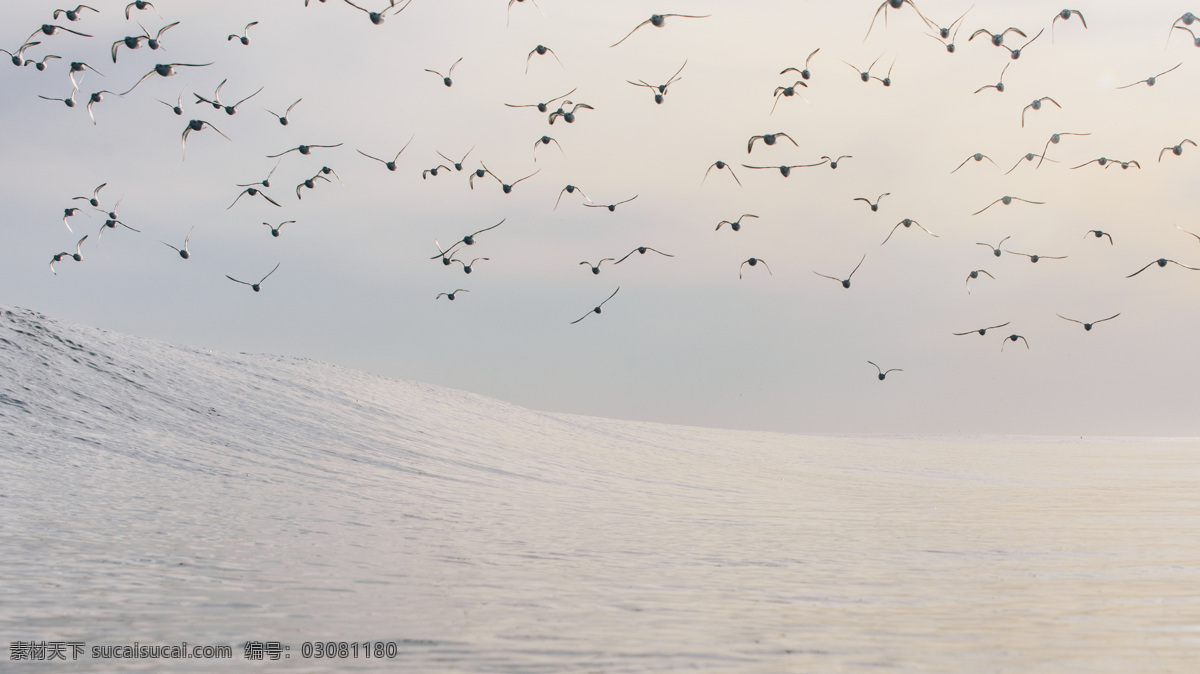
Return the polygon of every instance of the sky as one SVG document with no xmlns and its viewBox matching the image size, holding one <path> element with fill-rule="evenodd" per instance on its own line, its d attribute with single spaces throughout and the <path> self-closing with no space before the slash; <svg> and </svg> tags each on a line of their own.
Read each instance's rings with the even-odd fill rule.
<svg viewBox="0 0 1200 674">
<path fill-rule="evenodd" d="M 1050 23 L 1060 7 L 1032 1 L 918 3 L 931 22 L 945 27 L 965 12 L 950 54 L 909 6 L 878 15 L 872 2 L 608 2 L 417 0 L 379 25 L 343 2 L 161 1 L 125 20 L 122 3 L 95 2 L 79 22 L 52 21 L 53 2 L 7 3 L 0 44 L 11 51 L 46 21 L 95 36 L 46 35 L 26 56 L 61 55 L 45 68 L 0 66 L 0 194 L 4 207 L 0 302 L 100 328 L 216 350 L 306 357 L 392 377 L 460 388 L 540 410 L 704 426 L 808 433 L 1200 435 L 1194 347 L 1200 274 L 1172 265 L 1125 278 L 1158 257 L 1200 268 L 1200 224 L 1200 147 L 1158 158 L 1161 149 L 1199 135 L 1200 51 L 1187 33 L 1170 27 L 1189 7 L 1177 2 L 1075 3 L 1086 18 Z M 70 94 L 69 61 L 88 62 L 78 99 L 98 90 L 125 91 L 157 63 L 210 63 L 169 78 L 150 77 L 126 96 L 107 95 L 92 111 L 38 98 Z M 103 182 L 102 207 L 120 200 L 121 227 L 96 237 L 105 217 L 90 209 L 62 224 L 62 211 Z M 469 274 L 432 258 L 442 246 L 504 220 L 457 255 L 482 258 Z M 591 105 L 571 124 L 519 106 L 572 92 L 570 100 Z M 972 32 L 1011 27 L 1039 37 L 1016 59 Z M 507 183 L 537 172 L 505 194 L 497 181 L 450 170 L 422 179 L 422 171 L 469 152 L 464 169 L 486 166 Z M 158 49 L 110 51 L 113 41 L 176 21 Z M 579 262 L 621 257 L 641 245 L 675 256 L 636 255 L 595 275 Z M 224 80 L 221 99 L 234 102 L 263 87 L 231 116 L 200 103 Z M 1019 160 L 1061 132 L 1090 134 L 1063 138 L 1040 168 Z M 801 96 L 773 99 L 815 49 Z M 237 194 L 275 169 L 268 193 L 281 207 Z M 610 48 L 653 12 L 708 15 L 645 26 Z M 296 195 L 296 185 L 325 166 L 341 178 Z M 790 173 L 742 167 L 813 164 L 824 155 L 852 158 Z M 47 263 L 87 233 L 82 262 Z M 684 66 L 661 105 L 636 81 L 661 84 Z M 1005 250 L 1065 257 L 1037 262 L 976 244 L 1006 238 Z M 559 191 L 576 184 L 598 205 L 638 197 L 611 212 Z M 1138 161 L 1137 168 L 1072 167 L 1102 157 Z M 190 134 L 184 160 L 179 136 L 191 118 L 217 126 Z M 340 144 L 337 148 L 266 158 L 302 144 Z M 971 215 L 1005 194 L 1045 204 L 1014 203 Z M 751 136 L 783 132 L 787 139 L 745 150 Z M 393 172 L 358 152 L 390 159 L 412 138 Z M 259 294 L 225 277 L 256 281 L 278 264 Z M 863 259 L 849 289 L 816 274 L 844 277 Z M 730 163 L 742 185 L 724 171 L 704 172 L 717 159 Z M 855 74 L 872 63 L 891 86 Z M 249 46 L 226 39 L 252 21 Z M 450 88 L 426 68 L 443 72 L 459 59 Z M 261 223 L 295 220 L 275 239 Z M 1089 322 L 1119 314 L 1088 331 L 1056 314 Z M 162 244 L 179 246 L 191 229 L 189 260 Z M 716 224 L 755 213 L 737 232 Z M 902 227 L 880 244 L 905 217 L 937 235 Z M 870 361 L 901 370 L 880 381 Z M 300 98 L 285 127 L 272 117 Z M 859 200 L 888 192 L 876 213 Z M 1176 66 L 1155 83 L 1118 89 Z M 952 335 L 1009 322 L 985 335 Z M 601 314 L 586 313 L 620 287 Z M 556 53 L 527 60 L 539 43 Z M 954 168 L 977 151 L 987 160 Z M 1032 99 L 1056 100 L 1024 113 Z M 770 266 L 738 267 L 751 256 Z M 184 116 L 169 108 L 182 95 Z M 454 302 L 436 296 L 461 288 Z"/>
</svg>

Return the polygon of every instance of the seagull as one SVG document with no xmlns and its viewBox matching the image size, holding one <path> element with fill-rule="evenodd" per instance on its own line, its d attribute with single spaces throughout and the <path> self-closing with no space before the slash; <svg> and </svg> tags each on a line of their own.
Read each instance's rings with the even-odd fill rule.
<svg viewBox="0 0 1200 674">
<path fill-rule="evenodd" d="M 310 178 L 303 181 L 297 185 L 295 190 L 298 200 L 302 199 L 301 188 L 315 189 L 315 180 L 320 179 L 324 180 L 327 182 L 332 182 L 319 172 L 317 174 Z"/>
<path fill-rule="evenodd" d="M 262 191 L 254 187 L 248 187 L 239 194 L 227 209 L 228 210 L 232 208 L 235 205 L 242 195 L 249 195 L 250 197 L 261 196 L 269 202 L 277 207 L 281 207 L 281 205 L 272 199 Z M 263 183 L 269 182 L 264 179 Z"/>
<path fill-rule="evenodd" d="M 246 101 L 255 96 L 262 91 L 264 87 L 261 87 L 250 95 L 244 98 L 232 105 L 224 105 L 222 106 L 227 115 L 235 115 L 237 107 Z"/>
<path fill-rule="evenodd" d="M 66 219 L 75 215 L 83 210 L 78 207 L 69 207 L 64 209 L 63 223 L 72 234 L 74 229 L 72 229 Z"/>
<path fill-rule="evenodd" d="M 1010 32 L 1014 32 L 1023 37 L 1028 37 L 1024 32 L 1014 27 L 1010 27 L 999 33 L 994 34 L 986 29 L 979 29 L 972 34 L 968 41 L 972 41 L 976 37 L 980 35 L 987 35 L 993 45 L 998 47 L 1003 46 L 1004 37 Z"/>
<path fill-rule="evenodd" d="M 1169 262 L 1190 270 L 1200 271 L 1200 268 L 1195 268 L 1185 265 L 1176 261 L 1164 258 L 1160 258 L 1157 260 L 1153 261 L 1137 271 L 1127 276 L 1126 278 L 1131 278 L 1137 275 L 1156 264 L 1160 267 L 1165 267 Z"/>
<path fill-rule="evenodd" d="M 730 174 L 732 175 L 739 186 L 741 186 L 740 180 L 738 179 L 731 166 L 722 160 L 718 160 L 708 167 L 702 180 L 702 184 L 704 183 L 709 173 L 714 167 L 719 170 L 724 169 L 728 169 Z"/>
<path fill-rule="evenodd" d="M 851 155 L 843 155 L 834 159 L 828 156 L 822 156 L 820 162 L 810 165 L 806 165 L 806 167 L 813 167 L 822 165 L 826 163 L 829 163 L 831 169 L 837 169 L 839 163 L 842 159 L 853 158 Z"/>
<path fill-rule="evenodd" d="M 250 40 L 248 36 L 248 29 L 253 26 L 257 25 L 259 21 L 252 21 L 246 25 L 241 36 L 234 34 L 230 34 L 227 39 L 228 42 L 237 39 L 243 45 L 250 45 Z"/>
<path fill-rule="evenodd" d="M 1154 86 L 1158 78 L 1176 69 L 1182 65 L 1182 62 L 1175 66 L 1154 76 L 1126 85 L 1116 88 L 1119 89 L 1123 89 L 1135 86 L 1143 82 L 1150 86 Z"/>
<path fill-rule="evenodd" d="M 856 66 L 844 60 L 841 61 L 849 66 L 859 74 L 860 78 L 864 83 L 869 82 L 872 78 L 870 71 L 882 56 L 882 54 L 876 58 L 866 70 L 862 70 Z"/>
<path fill-rule="evenodd" d="M 865 259 L 865 253 L 864 255 L 858 264 L 846 279 L 839 279 L 835 277 L 822 274 L 814 271 L 814 274 L 840 282 L 844 288 L 850 288 L 852 277 L 857 271 Z"/>
<path fill-rule="evenodd" d="M 281 232 L 282 227 L 288 224 L 293 224 L 297 221 L 291 220 L 282 222 L 277 226 L 272 226 L 270 223 L 264 222 L 262 224 L 270 229 L 270 232 L 273 237 L 279 237 Z"/>
<path fill-rule="evenodd" d="M 896 368 L 889 369 L 885 371 L 872 361 L 866 361 L 870 364 L 876 367 L 878 372 L 878 379 L 881 381 L 885 380 L 886 375 L 894 371 L 903 371 L 902 369 Z"/>
<path fill-rule="evenodd" d="M 1043 160 L 1046 159 L 1045 153 L 1048 149 L 1050 144 L 1058 144 L 1060 141 L 1062 136 L 1086 136 L 1091 135 L 1090 132 L 1086 133 L 1075 133 L 1059 132 L 1051 135 L 1047 142 L 1035 168 L 1039 168 Z"/>
<path fill-rule="evenodd" d="M 194 225 L 189 231 L 185 239 L 184 245 L 182 249 L 174 247 L 170 244 L 160 240 L 160 242 L 176 251 L 180 256 L 182 258 L 186 260 L 190 257 L 190 253 L 188 250 L 188 245 L 192 231 L 194 229 Z"/>
<path fill-rule="evenodd" d="M 716 227 L 715 231 L 719 231 L 722 225 L 728 224 L 734 232 L 739 231 L 741 227 L 741 219 L 748 217 L 757 219 L 760 217 L 754 214 L 747 213 L 740 215 L 735 221 L 721 220 Z"/>
<path fill-rule="evenodd" d="M 872 212 L 878 212 L 879 202 L 884 196 L 890 195 L 890 193 L 884 193 L 879 195 L 875 201 L 876 202 L 871 202 L 869 199 L 861 197 L 855 198 L 852 200 L 856 201 L 860 200 L 863 201 L 869 205 Z"/>
<path fill-rule="evenodd" d="M 115 92 L 104 90 L 95 92 L 90 95 L 86 108 L 89 115 L 95 126 L 96 123 L 92 110 L 93 105 L 103 100 L 103 94 L 111 94 Z"/>
<path fill-rule="evenodd" d="M 962 336 L 977 333 L 980 335 L 985 335 L 988 330 L 999 328 L 1009 325 L 1011 321 L 1005 323 L 969 331 L 957 333 L 951 333 L 956 336 Z"/>
<path fill-rule="evenodd" d="M 753 267 L 760 263 L 766 268 L 769 274 L 774 276 L 766 262 L 762 259 L 752 257 L 742 262 L 742 263 L 739 267 L 739 280 L 742 279 L 742 268 L 748 264 Z"/>
<path fill-rule="evenodd" d="M 386 12 L 396 6 L 395 0 L 390 0 L 390 5 L 377 13 L 366 9 L 355 4 L 349 0 L 343 0 L 348 4 L 353 7 L 362 11 L 367 14 L 371 22 L 375 25 L 381 25 L 384 21 Z M 392 15 L 398 14 L 411 4 L 411 0 L 401 5 Z"/>
<path fill-rule="evenodd" d="M 53 19 L 58 20 L 60 13 L 65 15 L 68 20 L 73 22 L 82 19 L 82 10 L 86 9 L 98 13 L 100 11 L 87 5 L 80 4 L 74 10 L 60 9 L 53 10 Z"/>
<path fill-rule="evenodd" d="M 455 295 L 460 292 L 469 292 L 469 290 L 459 288 L 454 291 L 447 293 L 443 292 L 438 294 L 434 299 L 439 299 L 445 295 L 449 300 L 453 301 L 455 299 Z"/>
<path fill-rule="evenodd" d="M 193 131 L 200 131 L 206 126 L 212 129 L 230 141 L 231 139 L 210 123 L 202 120 L 191 120 L 183 132 L 181 144 L 182 145 L 183 159 L 186 160 L 186 140 L 189 134 Z"/>
<path fill-rule="evenodd" d="M 506 27 L 510 26 L 511 16 L 511 9 L 514 3 L 522 2 L 525 0 L 509 0 L 507 7 Z M 544 16 L 545 16 L 540 9 L 535 0 L 530 0 L 532 5 Z"/>
<path fill-rule="evenodd" d="M 785 138 L 798 147 L 798 143 L 787 134 L 782 132 L 778 132 L 776 133 L 752 136 L 748 142 L 747 149 L 748 155 L 752 150 L 755 141 L 761 139 L 768 146 L 775 144 L 778 138 Z"/>
<path fill-rule="evenodd" d="M 611 212 L 615 211 L 616 206 L 635 200 L 639 195 L 635 195 L 635 196 L 628 199 L 611 204 L 605 205 L 592 203 L 582 204 L 586 207 L 598 207 L 607 208 Z"/>
<path fill-rule="evenodd" d="M 1185 138 L 1180 143 L 1173 146 L 1163 148 L 1160 152 L 1158 160 L 1160 163 L 1164 153 L 1171 151 L 1175 156 L 1179 156 L 1182 154 L 1184 142 L 1193 146 L 1197 146 L 1195 142 L 1189 139 Z"/>
<path fill-rule="evenodd" d="M 999 166 L 987 155 L 980 153 L 976 153 L 969 156 L 955 169 L 951 173 L 951 175 L 955 173 L 973 159 L 974 161 L 979 162 L 986 159 L 999 169 Z"/>
<path fill-rule="evenodd" d="M 536 150 L 539 145 L 548 144 L 553 141 L 563 155 L 565 158 L 565 151 L 563 151 L 561 144 L 555 139 L 547 135 L 543 135 L 535 141 L 534 148 L 535 155 L 534 156 L 534 161 L 537 161 Z"/>
<path fill-rule="evenodd" d="M 812 165 L 791 165 L 769 166 L 755 166 L 743 164 L 741 165 L 745 168 L 752 169 L 775 169 L 779 171 L 784 178 L 789 177 L 792 169 L 797 168 L 804 168 L 814 166 Z"/>
<path fill-rule="evenodd" d="M 129 3 L 125 8 L 125 15 L 127 20 L 129 20 L 131 9 L 144 10 L 147 8 L 154 9 L 157 15 L 158 12 L 152 3 L 145 0 L 134 0 L 134 2 Z"/>
<path fill-rule="evenodd" d="M 901 9 L 904 4 L 908 4 L 928 27 L 932 27 L 928 19 L 923 16 L 912 0 L 885 0 L 879 7 L 875 13 L 867 33 L 864 37 L 864 43 L 869 36 L 874 24 L 877 19 L 880 12 L 883 12 L 885 20 L 885 28 L 887 24 L 887 9 Z"/>
<path fill-rule="evenodd" d="M 712 15 L 695 15 L 673 14 L 653 14 L 650 18 L 640 23 L 623 38 L 609 47 L 616 47 L 630 37 L 642 27 L 649 24 L 655 27 L 661 27 L 665 25 L 665 18 L 669 17 L 688 18 L 695 18 L 700 19 L 709 17 Z"/>
<path fill-rule="evenodd" d="M 1113 319 L 1120 315 L 1119 313 L 1106 318 L 1090 322 L 1085 322 L 1063 316 L 1061 314 L 1057 314 L 1060 318 L 1083 325 L 1085 331 L 1090 331 L 1095 324 Z"/>
<path fill-rule="evenodd" d="M 49 264 L 51 272 L 57 275 L 57 273 L 54 269 L 54 264 L 60 261 L 65 257 L 69 257 L 72 255 L 68 252 L 61 252 L 52 256 L 52 258 Z"/>
<path fill-rule="evenodd" d="M 1039 158 L 1039 164 L 1042 159 L 1045 159 L 1044 155 L 1041 155 L 1033 153 L 1027 153 L 1022 156 L 1014 166 L 1005 172 L 1005 176 L 1015 170 L 1020 165 L 1022 161 L 1031 161 L 1035 158 Z M 1059 162 L 1056 160 L 1048 160 L 1055 164 Z"/>
<path fill-rule="evenodd" d="M 41 60 L 37 61 L 30 59 L 26 59 L 23 63 L 24 66 L 34 65 L 35 69 L 39 71 L 44 71 L 46 67 L 46 61 L 50 59 L 61 59 L 62 57 L 56 55 L 48 54 L 43 56 Z"/>
<path fill-rule="evenodd" d="M 583 316 L 576 320 L 571 322 L 570 324 L 575 324 L 581 321 L 592 313 L 600 314 L 603 304 L 612 299 L 616 295 L 620 288 L 619 286 L 609 297 Z"/>
<path fill-rule="evenodd" d="M 292 109 L 303 99 L 298 99 L 288 107 L 283 115 L 279 115 L 278 113 L 265 109 L 270 114 L 278 118 L 281 125 L 287 126 L 290 123 L 288 118 Z"/>
<path fill-rule="evenodd" d="M 776 88 L 774 92 L 774 103 L 771 110 L 772 115 L 781 97 L 792 97 L 797 95 L 796 88 L 802 86 L 807 88 L 807 84 L 801 80 L 797 80 L 794 84 L 786 87 L 781 86 Z M 811 104 L 802 96 L 799 97 L 811 106 Z"/>
<path fill-rule="evenodd" d="M 463 171 L 463 162 L 465 162 L 466 157 L 470 155 L 474 148 L 474 146 L 458 161 L 454 161 L 438 151 L 437 154 L 447 161 L 452 163 L 456 171 Z"/>
<path fill-rule="evenodd" d="M 169 77 L 178 74 L 175 68 L 180 67 L 203 67 L 212 65 L 212 62 L 204 64 L 184 64 L 180 63 L 170 64 L 156 64 L 152 70 L 143 76 L 131 87 L 125 92 L 118 95 L 124 96 L 131 92 L 139 85 L 148 78 L 156 74 L 162 77 Z"/>
<path fill-rule="evenodd" d="M 225 276 L 234 282 L 250 286 L 255 293 L 260 292 L 260 288 L 263 282 L 278 269 L 280 265 L 278 262 L 277 265 L 265 276 L 258 282 L 253 284 L 235 279 L 228 275 Z"/>
<path fill-rule="evenodd" d="M 786 68 L 779 73 L 781 75 L 785 74 L 790 71 L 794 71 L 798 72 L 803 80 L 809 80 L 811 76 L 809 69 L 809 64 L 813 56 L 820 51 L 820 47 L 809 54 L 805 61 L 805 66 L 803 70 L 801 70 L 791 67 Z"/>
<path fill-rule="evenodd" d="M 1097 229 L 1093 229 L 1086 232 L 1084 238 L 1086 239 L 1089 234 L 1094 234 L 1095 238 L 1100 238 L 1105 236 L 1109 237 L 1110 245 L 1113 245 L 1113 241 L 1111 235 L 1108 233 Z"/>
<path fill-rule="evenodd" d="M 1042 101 L 1049 101 L 1057 107 L 1061 109 L 1062 106 L 1053 99 L 1049 97 L 1042 97 L 1033 101 L 1023 109 L 1021 117 L 1021 126 L 1024 127 L 1025 113 L 1027 110 L 1031 108 L 1036 111 L 1041 109 L 1042 105 Z"/>
<path fill-rule="evenodd" d="M 563 193 L 572 194 L 577 191 L 589 202 L 593 201 L 580 189 L 576 186 L 569 184 L 561 190 L 556 201 L 554 209 L 556 210 L 562 197 Z"/>
<path fill-rule="evenodd" d="M 429 169 L 423 170 L 422 175 L 422 180 L 426 179 L 427 175 L 431 175 L 436 177 L 439 169 L 444 169 L 447 171 L 451 171 L 450 167 L 443 165 L 439 165 Z"/>
<path fill-rule="evenodd" d="M 968 294 L 971 294 L 969 283 L 970 280 L 977 278 L 980 273 L 984 274 L 991 278 L 995 280 L 994 276 L 985 270 L 980 269 L 976 270 L 972 270 L 969 274 L 965 282 L 968 292 Z"/>
<path fill-rule="evenodd" d="M 498 227 L 505 222 L 506 218 L 492 226 L 482 229 L 472 234 L 465 236 L 460 243 L 469 246 L 475 244 L 475 237 L 484 232 L 489 231 Z M 450 251 L 443 254 L 443 256 L 453 251 L 453 246 Z M 436 259 L 436 255 L 435 258 L 430 259 Z"/>
<path fill-rule="evenodd" d="M 880 245 L 886 244 L 886 243 L 896 231 L 900 227 L 910 228 L 910 226 L 915 225 L 928 234 L 936 238 L 941 238 L 927 229 L 914 220 L 906 218 L 896 224 L 885 239 Z"/>
<path fill-rule="evenodd" d="M 1058 20 L 1069 21 L 1072 17 L 1072 15 L 1077 15 L 1082 23 L 1086 31 L 1087 27 L 1086 21 L 1082 13 L 1077 10 L 1067 9 L 1062 9 L 1052 20 L 1052 44 L 1054 39 L 1054 27 Z"/>
<path fill-rule="evenodd" d="M 571 111 L 566 111 L 561 107 L 556 111 L 549 115 L 549 122 L 552 126 L 557 117 L 561 116 L 568 123 L 574 123 L 576 111 L 581 108 L 594 110 L 593 106 L 583 103 L 573 104 Z M 564 101 L 563 106 L 573 103 L 570 101 Z"/>
<path fill-rule="evenodd" d="M 156 98 L 159 102 L 167 106 L 178 116 L 182 116 L 183 112 L 182 103 L 182 97 L 185 90 L 186 92 L 186 86 L 177 99 L 177 103 L 174 105 Z"/>
<path fill-rule="evenodd" d="M 30 47 L 40 45 L 41 41 L 25 42 L 16 52 L 11 52 L 5 49 L 0 49 L 3 52 L 9 55 L 13 64 L 19 67 L 23 65 L 24 61 L 24 51 Z"/>
<path fill-rule="evenodd" d="M 550 104 L 565 98 L 575 92 L 577 88 L 562 95 L 541 103 L 521 105 L 509 104 L 505 103 L 504 106 L 512 108 L 535 107 L 541 113 L 546 113 Z"/>
<path fill-rule="evenodd" d="M 1002 249 L 999 247 L 1007 240 L 1012 236 L 1006 236 L 996 245 L 994 246 L 988 243 L 984 243 L 980 242 L 975 245 L 983 245 L 991 249 L 995 257 L 1000 257 L 1002 253 Z"/>
<path fill-rule="evenodd" d="M 541 171 L 539 169 L 533 173 L 528 175 L 509 184 L 503 182 L 497 175 L 492 172 L 484 165 L 482 170 L 487 174 L 495 178 L 502 186 L 502 191 L 506 194 L 511 193 L 513 187 L 520 182 L 532 177 Z"/>
<path fill-rule="evenodd" d="M 265 187 L 270 187 L 270 178 L 277 169 L 280 162 L 277 162 L 275 166 L 271 170 L 266 178 L 262 180 L 246 184 L 238 184 L 239 187 L 252 187 L 258 185 Z M 255 196 L 252 192 L 249 196 Z"/>
<path fill-rule="evenodd" d="M 1025 337 L 1017 334 L 1011 334 L 1002 341 L 1002 352 L 1008 341 L 1012 341 L 1014 342 L 1019 339 L 1023 341 L 1029 350 L 1029 344 Z"/>
<path fill-rule="evenodd" d="M 98 195 L 99 191 L 107 185 L 106 181 L 94 189 L 92 197 L 79 196 L 71 198 L 74 200 L 83 200 L 88 201 L 91 206 L 95 207 L 99 207 Z"/>
<path fill-rule="evenodd" d="M 1139 169 L 1141 168 L 1139 163 L 1134 160 L 1126 161 L 1101 157 L 1070 168 L 1072 170 L 1084 167 L 1092 163 L 1096 163 L 1101 166 L 1107 168 L 1113 165 L 1121 165 L 1124 170 L 1130 165 L 1134 165 Z"/>
<path fill-rule="evenodd" d="M 490 260 L 490 258 L 485 257 L 473 258 L 470 263 L 467 263 L 462 260 L 458 259 L 451 259 L 451 262 L 458 262 L 463 265 L 463 269 L 464 273 L 468 274 L 472 273 L 472 267 L 477 261 L 482 260 Z"/>
<path fill-rule="evenodd" d="M 86 70 L 90 70 L 102 76 L 103 74 L 85 62 L 71 62 L 69 65 L 69 77 L 74 85 L 78 87 L 82 81 L 82 74 L 79 81 L 77 82 L 74 77 L 74 73 L 78 72 L 82 73 Z"/>
<path fill-rule="evenodd" d="M 378 158 L 367 154 L 361 150 L 357 150 L 357 152 L 367 158 L 372 159 L 381 163 L 390 171 L 396 171 L 396 161 L 399 157 L 412 141 L 415 137 L 415 133 L 410 139 L 396 154 L 393 159 L 389 161 Z"/>
<path fill-rule="evenodd" d="M 122 226 L 135 232 L 139 233 L 142 231 L 129 226 L 125 223 L 113 217 L 114 213 L 110 213 L 110 218 L 103 223 L 98 233 L 98 239 L 102 237 L 103 232 L 108 228 L 115 229 L 118 223 Z"/>
<path fill-rule="evenodd" d="M 27 38 L 26 43 L 29 43 L 32 38 L 38 35 L 39 32 L 45 35 L 50 36 L 57 34 L 57 31 L 62 30 L 77 35 L 85 37 L 93 37 L 93 36 L 60 26 L 49 24 L 43 24 L 40 28 L 36 30 Z"/>
<path fill-rule="evenodd" d="M 1016 252 L 1005 249 L 1005 252 L 1012 254 L 1021 255 L 1030 258 L 1031 263 L 1036 263 L 1041 259 L 1066 259 L 1068 256 L 1048 256 Z"/>
<path fill-rule="evenodd" d="M 72 108 L 76 106 L 75 96 L 79 90 L 77 82 L 74 88 L 73 88 L 68 98 L 61 99 L 39 95 L 38 97 L 46 100 L 63 102 L 67 107 Z M 82 77 L 80 81 L 82 81 Z"/>
<path fill-rule="evenodd" d="M 591 270 L 594 275 L 597 275 L 601 272 L 600 267 L 604 261 L 613 261 L 615 258 L 604 258 L 600 260 L 600 261 L 593 265 L 591 262 L 585 261 L 580 262 L 580 265 L 589 266 Z"/>
<path fill-rule="evenodd" d="M 268 155 L 267 158 L 276 158 L 281 157 L 293 151 L 297 151 L 303 155 L 309 155 L 314 148 L 334 148 L 339 147 L 344 143 L 340 143 L 333 145 L 319 145 L 315 144 L 311 145 L 300 145 L 275 155 Z"/>
<path fill-rule="evenodd" d="M 1031 204 L 1042 205 L 1046 202 L 1040 202 L 1032 201 L 1016 197 L 1008 196 L 1007 195 L 998 199 L 982 209 L 972 214 L 973 215 L 977 215 L 985 211 L 992 206 L 998 203 L 1002 203 L 1003 205 L 1007 205 L 1011 204 L 1013 200 L 1020 201 Z"/>
<path fill-rule="evenodd" d="M 560 66 L 562 66 L 561 61 L 553 50 L 540 44 L 530 51 L 528 56 L 525 70 L 525 74 L 528 74 L 529 64 L 533 55 L 544 55 L 548 53 L 553 56 Z"/>
<path fill-rule="evenodd" d="M 985 85 L 976 90 L 974 93 L 977 94 L 988 88 L 995 88 L 998 92 L 1003 93 L 1005 89 L 1003 79 L 1008 67 L 1011 65 L 1011 60 L 1002 70 L 1001 77 L 997 84 L 991 85 Z"/>
<path fill-rule="evenodd" d="M 142 28 L 147 40 L 147 46 L 152 50 L 156 50 L 160 48 L 161 44 L 161 36 L 169 29 L 179 24 L 178 20 L 159 29 L 154 37 L 150 36 L 148 31 L 143 26 Z"/>
<path fill-rule="evenodd" d="M 651 251 L 667 257 L 674 257 L 674 255 L 667 254 L 647 246 L 639 246 L 621 258 L 615 261 L 614 264 L 619 264 L 635 253 L 643 255 L 648 251 Z"/>
<path fill-rule="evenodd" d="M 627 83 L 636 86 L 645 87 L 655 92 L 654 97 L 656 104 L 662 104 L 669 85 L 681 79 L 680 75 L 687 63 L 686 59 L 684 63 L 680 68 L 666 83 L 658 85 L 652 85 L 642 80 L 635 82 L 627 80 Z"/>
<path fill-rule="evenodd" d="M 1012 49 L 1006 45 L 1000 45 L 1002 46 L 1010 51 L 1010 56 L 1012 60 L 1018 60 L 1023 50 L 1039 38 L 1044 31 L 1044 29 L 1042 29 L 1032 38 L 1020 47 L 1016 49 Z"/>
<path fill-rule="evenodd" d="M 450 68 L 447 74 L 443 75 L 439 72 L 429 69 L 425 69 L 426 72 L 432 73 L 442 78 L 443 82 L 446 87 L 452 87 L 452 81 L 451 77 L 454 69 L 463 59 L 461 56 Z"/>
</svg>

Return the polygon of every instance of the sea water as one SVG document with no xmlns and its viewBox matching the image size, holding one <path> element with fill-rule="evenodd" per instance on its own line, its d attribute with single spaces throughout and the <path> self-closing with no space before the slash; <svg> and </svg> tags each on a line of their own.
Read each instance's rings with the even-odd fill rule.
<svg viewBox="0 0 1200 674">
<path fill-rule="evenodd" d="M 10 659 L 14 643 L 82 642 L 89 671 L 368 670 L 507 672 L 626 671 L 1191 672 L 1200 664 L 1200 439 L 825 437 L 691 428 L 537 412 L 461 391 L 379 377 L 306 360 L 259 355 L 213 353 L 59 322 L 13 307 L 0 319 L 0 670 L 61 671 L 72 665 Z M 98 659 L 93 647 L 182 644 L 231 646 L 231 660 Z M 313 643 L 387 644 L 383 659 L 349 654 L 317 659 Z M 247 644 L 276 644 L 280 660 L 255 666 L 247 657 Z"/>
</svg>

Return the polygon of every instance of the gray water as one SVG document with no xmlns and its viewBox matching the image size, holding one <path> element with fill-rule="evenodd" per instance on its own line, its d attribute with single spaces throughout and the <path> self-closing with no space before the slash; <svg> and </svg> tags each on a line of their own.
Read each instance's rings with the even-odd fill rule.
<svg viewBox="0 0 1200 674">
<path fill-rule="evenodd" d="M 88 669 L 224 671 L 255 666 L 242 659 L 242 643 L 275 640 L 291 646 L 292 658 L 270 669 L 528 672 L 599 671 L 1191 672 L 1200 660 L 1200 439 L 1126 439 L 822 437 L 690 428 L 536 412 L 465 392 L 378 377 L 301 359 L 213 353 L 62 323 L 22 309 L 7 309 L 0 325 L 0 668 L 27 671 L 70 667 L 8 661 L 10 641 L 82 641 L 88 644 L 230 644 L 234 661 L 91 660 Z M 396 641 L 395 660 L 307 660 L 298 656 L 303 641 Z"/>
</svg>

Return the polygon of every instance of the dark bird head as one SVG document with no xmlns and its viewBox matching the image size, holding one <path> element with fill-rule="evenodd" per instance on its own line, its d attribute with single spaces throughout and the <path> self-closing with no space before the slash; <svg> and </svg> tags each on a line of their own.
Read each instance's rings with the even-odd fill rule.
<svg viewBox="0 0 1200 674">
<path fill-rule="evenodd" d="M 841 282 L 844 288 L 849 288 L 851 284 L 851 280 L 847 279 L 842 281 Z"/>
<path fill-rule="evenodd" d="M 781 173 L 784 177 L 788 177 L 790 174 L 791 167 L 784 165 L 786 166 L 780 166 L 779 169 Z"/>
<path fill-rule="evenodd" d="M 656 27 L 661 27 L 664 23 L 664 16 L 657 14 L 653 14 L 650 19 L 650 22 Z"/>
<path fill-rule="evenodd" d="M 662 93 L 657 93 L 659 94 L 655 94 L 654 99 L 657 105 L 658 104 L 662 104 L 664 100 L 664 97 Z"/>
<path fill-rule="evenodd" d="M 723 169 L 726 165 L 724 161 L 719 160 L 715 162 L 715 166 L 719 169 Z"/>
<path fill-rule="evenodd" d="M 476 177 L 482 178 L 486 173 L 486 169 L 479 168 L 474 171 Z M 433 169 L 435 176 L 437 168 Z M 572 190 L 568 190 L 569 192 Z"/>
<path fill-rule="evenodd" d="M 443 77 L 443 82 L 446 87 L 450 87 L 452 85 L 452 81 L 450 77 Z"/>
<path fill-rule="evenodd" d="M 258 292 L 260 292 L 260 283 L 256 283 L 251 285 L 253 291 L 257 293 Z"/>
<path fill-rule="evenodd" d="M 182 250 L 178 251 L 180 256 L 184 259 L 188 259 L 190 256 L 189 252 L 185 250 Z"/>
<path fill-rule="evenodd" d="M 309 154 L 311 150 L 310 146 L 304 145 L 299 145 L 297 149 L 300 153 L 300 154 L 307 155 Z"/>
<path fill-rule="evenodd" d="M 1164 258 L 1161 258 L 1156 261 L 1159 266 L 1161 267 L 1165 267 L 1168 261 L 1168 260 Z"/>
</svg>

